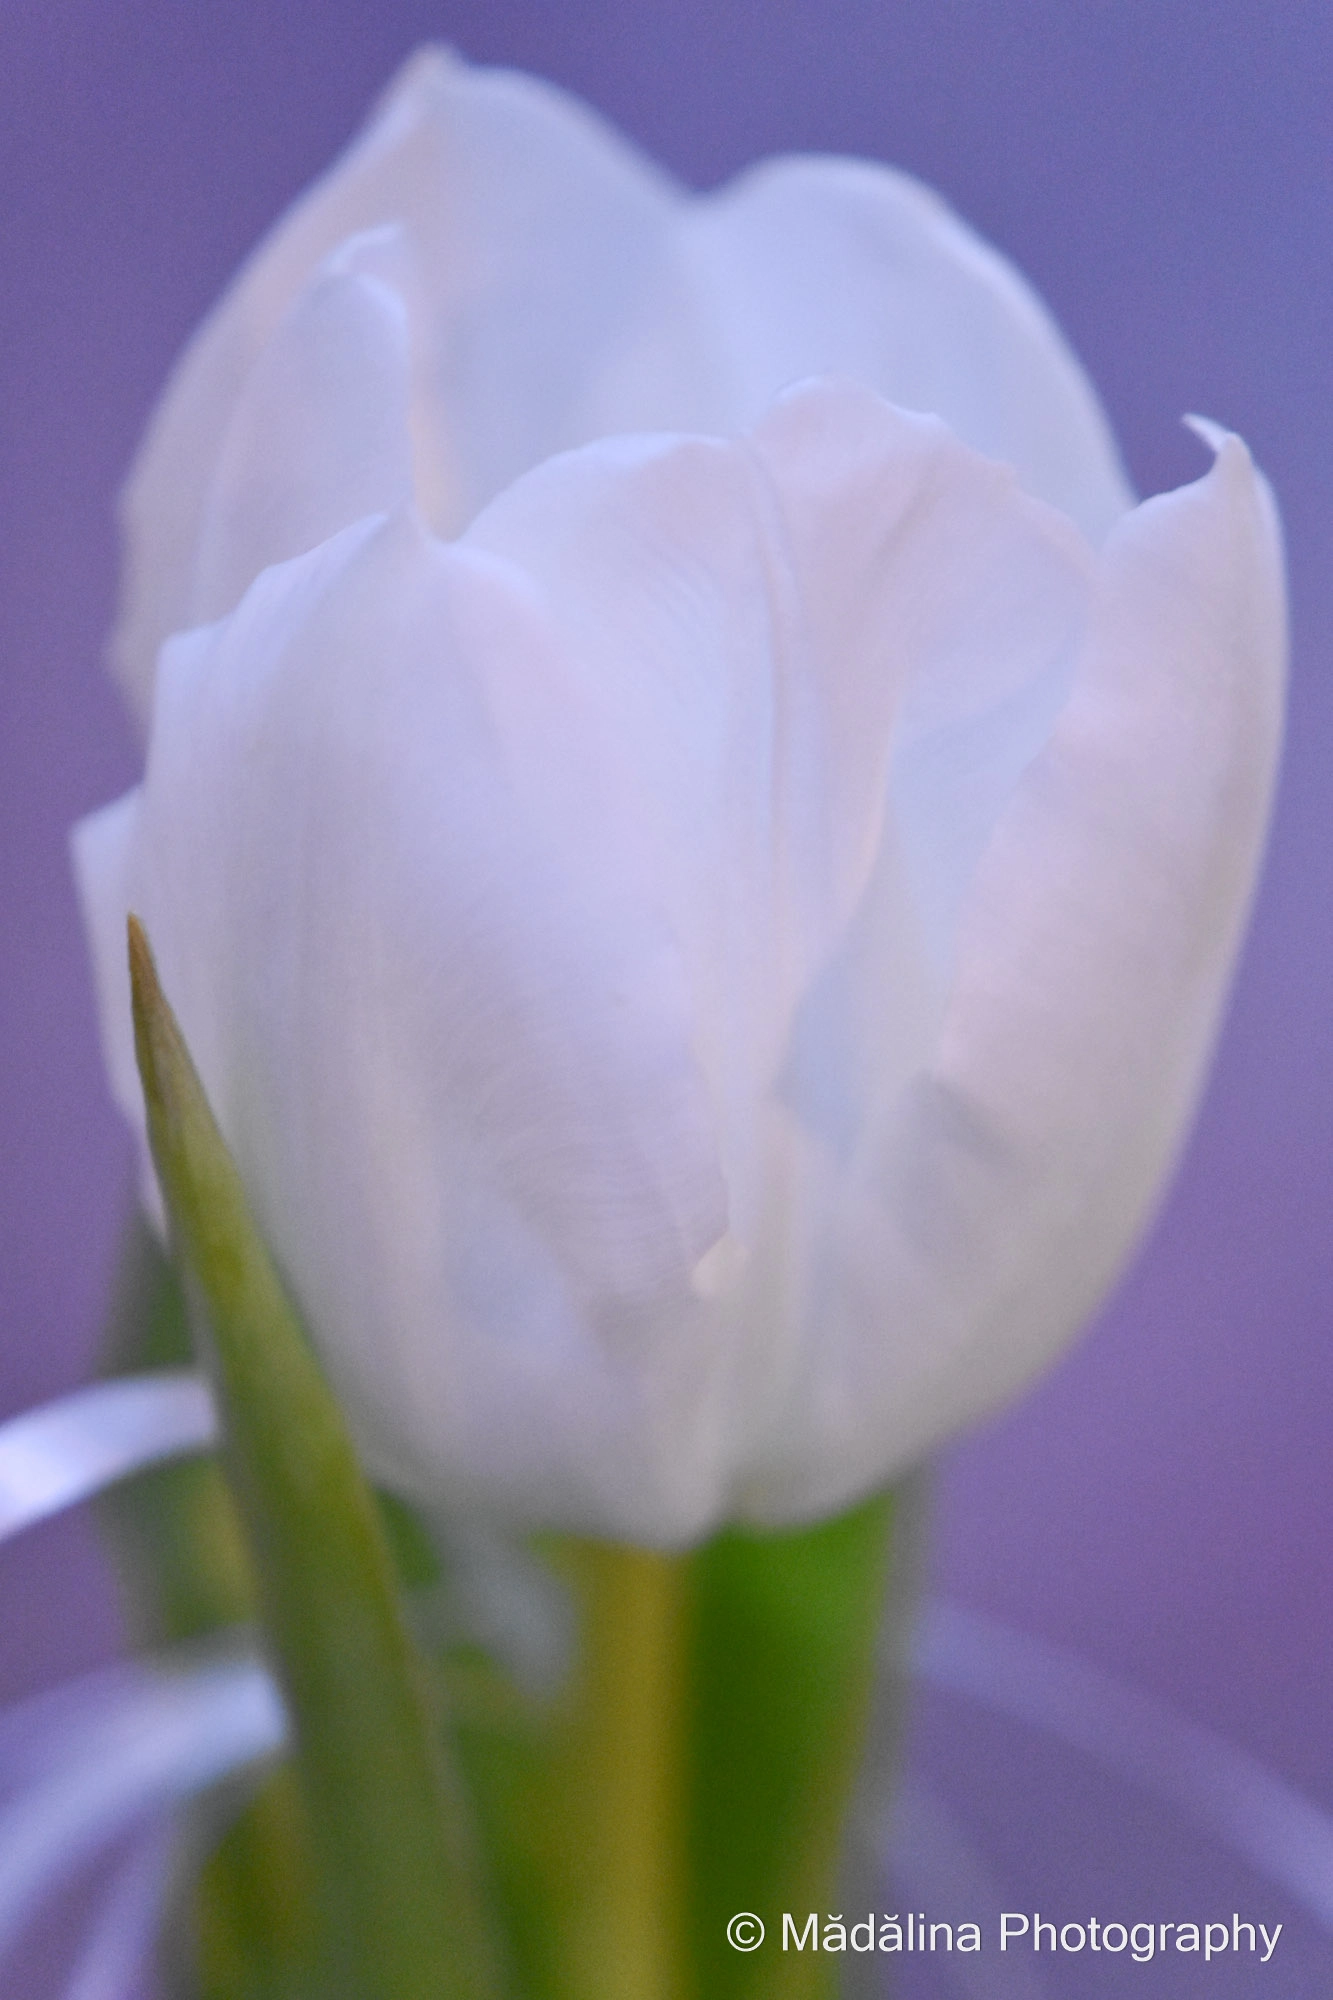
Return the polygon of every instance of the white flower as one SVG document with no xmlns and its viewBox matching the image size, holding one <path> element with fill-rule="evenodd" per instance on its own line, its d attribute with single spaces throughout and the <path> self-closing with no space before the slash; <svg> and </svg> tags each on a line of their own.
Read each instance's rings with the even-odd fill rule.
<svg viewBox="0 0 1333 2000">
<path fill-rule="evenodd" d="M 157 638 L 161 649 L 144 784 L 79 830 L 78 853 L 116 1094 L 140 1123 L 123 964 L 124 911 L 140 912 L 225 1133 L 376 1474 L 425 1501 L 648 1542 L 684 1542 L 721 1520 L 800 1521 L 848 1504 L 1029 1377 L 1085 1318 L 1131 1248 L 1179 1144 L 1205 1065 L 1254 874 L 1276 757 L 1283 650 L 1281 564 L 1271 504 L 1239 441 L 1207 428 L 1217 462 L 1198 484 L 1129 511 L 1095 405 L 1029 295 L 922 192 L 875 168 L 781 163 L 692 208 L 552 94 L 512 79 L 473 79 L 433 58 L 411 71 L 377 128 L 279 230 L 186 359 L 134 478 L 131 598 L 119 657 L 147 706 Z M 1006 445 L 1023 479 L 874 392 L 920 401 L 924 382 L 973 442 Z M 872 380 L 805 383 L 771 399 L 786 374 L 841 361 Z M 393 220 L 403 228 L 353 240 L 305 284 L 339 231 Z M 1102 547 L 1032 491 L 1062 499 Z"/>
</svg>

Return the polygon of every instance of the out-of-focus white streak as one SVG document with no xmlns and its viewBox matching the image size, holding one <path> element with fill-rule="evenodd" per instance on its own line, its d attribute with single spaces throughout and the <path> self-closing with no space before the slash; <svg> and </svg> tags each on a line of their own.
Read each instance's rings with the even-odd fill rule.
<svg viewBox="0 0 1333 2000">
<path fill-rule="evenodd" d="M 167 1370 L 94 1384 L 0 1425 L 0 1540 L 96 1493 L 100 1489 L 156 1461 L 208 1448 L 217 1438 L 217 1422 L 211 1396 L 201 1376 L 190 1370 Z"/>
<path fill-rule="evenodd" d="M 66 1990 L 65 2000 L 129 2000 L 136 1994 L 157 1936 L 173 1873 L 173 1828 L 165 1819 L 137 1839 L 116 1873 Z"/>
<path fill-rule="evenodd" d="M 1290 1894 L 1327 1930 L 1333 1930 L 1333 1819 L 1250 1756 L 1153 1697 L 1122 1684 L 1092 1664 L 986 1617 L 946 1603 L 929 1604 L 918 1629 L 913 1662 L 919 1677 L 1027 1723 L 1045 1735 L 1067 1743 L 1171 1805 Z"/>
<path fill-rule="evenodd" d="M 193 1664 L 125 1664 L 7 1710 L 0 1723 L 0 1953 L 9 1947 L 40 1903 L 106 1845 L 245 1765 L 277 1753 L 286 1739 L 286 1718 L 276 1686 L 257 1656 L 233 1651 L 194 1658 Z"/>
</svg>

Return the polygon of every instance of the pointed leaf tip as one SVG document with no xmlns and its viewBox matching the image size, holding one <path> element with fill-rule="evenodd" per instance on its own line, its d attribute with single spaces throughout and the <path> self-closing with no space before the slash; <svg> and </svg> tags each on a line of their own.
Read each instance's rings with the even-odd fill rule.
<svg viewBox="0 0 1333 2000">
<path fill-rule="evenodd" d="M 155 1107 L 162 1103 L 159 1080 L 160 1058 L 158 1045 L 159 1024 L 166 1009 L 154 958 L 142 922 L 133 912 L 127 916 L 127 943 L 136 1057 L 140 1072 L 151 1127 Z"/>
<path fill-rule="evenodd" d="M 173 1229 L 179 1229 L 189 1221 L 189 1174 L 183 1153 L 204 1146 L 212 1157 L 209 1164 L 215 1172 L 222 1163 L 230 1166 L 222 1140 L 178 1022 L 162 988 L 152 948 L 141 920 L 131 912 L 127 919 L 127 941 L 136 1056 L 144 1095 L 150 1145 Z M 204 1162 L 198 1158 L 193 1163 L 196 1173 Z"/>
<path fill-rule="evenodd" d="M 170 1040 L 170 1030 L 175 1030 L 175 1040 L 184 1053 L 183 1040 L 163 993 L 151 947 L 141 920 L 132 911 L 127 918 L 127 941 L 136 1051 L 146 1091 L 152 1098 L 160 1101 L 160 1074 L 165 1041 Z"/>
</svg>

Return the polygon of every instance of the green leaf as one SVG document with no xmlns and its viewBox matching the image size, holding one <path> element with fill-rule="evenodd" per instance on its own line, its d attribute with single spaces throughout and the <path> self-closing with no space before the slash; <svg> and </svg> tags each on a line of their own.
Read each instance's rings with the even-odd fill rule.
<svg viewBox="0 0 1333 2000">
<path fill-rule="evenodd" d="M 781 1913 L 841 1912 L 839 1873 L 845 1824 L 860 1762 L 887 1586 L 896 1508 L 892 1492 L 808 1530 L 778 1533 L 724 1532 L 693 1558 L 692 1705 L 689 1721 L 693 1774 L 689 1831 L 690 1903 L 699 1992 L 711 2000 L 802 2000 L 834 1990 L 838 1961 L 781 1949 Z M 739 1911 L 757 1914 L 768 1929 L 765 1943 L 752 1953 L 734 1951 L 726 1940 L 726 1922 Z"/>
<path fill-rule="evenodd" d="M 151 1650 L 193 1640 L 256 1617 L 255 1586 L 239 1524 L 223 1472 L 215 1456 L 210 1454 L 167 1460 L 109 1488 L 98 1500 L 98 1515 L 117 1562 L 133 1638 Z M 176 1273 L 144 1221 L 135 1219 L 123 1249 L 102 1373 L 116 1375 L 187 1366 L 194 1360 L 184 1298 Z"/>
<path fill-rule="evenodd" d="M 486 2000 L 500 1989 L 464 1801 L 428 1696 L 425 1672 L 406 1630 L 384 1532 L 340 1414 L 250 1214 L 241 1184 L 158 980 L 146 937 L 131 917 L 130 952 L 136 1044 L 153 1153 L 201 1346 L 222 1415 L 225 1463 L 257 1586 L 265 1638 L 288 1704 L 324 1939 L 320 2000 Z"/>
</svg>

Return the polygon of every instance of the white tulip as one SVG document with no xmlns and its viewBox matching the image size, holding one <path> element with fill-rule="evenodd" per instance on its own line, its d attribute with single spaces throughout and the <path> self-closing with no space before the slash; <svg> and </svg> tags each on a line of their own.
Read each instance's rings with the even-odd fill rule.
<svg viewBox="0 0 1333 2000">
<path fill-rule="evenodd" d="M 1178 1148 L 1209 1054 L 1262 843 L 1278 741 L 1284 644 L 1280 549 L 1271 502 L 1240 441 L 1204 426 L 1217 460 L 1199 483 L 1129 511 L 1090 392 L 1022 286 L 921 191 L 875 168 L 787 162 L 694 207 L 550 92 L 426 59 L 352 155 L 280 228 L 186 358 L 137 471 L 123 668 L 148 704 L 155 640 L 190 621 L 160 650 L 144 784 L 78 830 L 78 857 L 116 1096 L 141 1128 L 124 967 L 124 913 L 139 911 L 224 1131 L 375 1474 L 426 1504 L 670 1546 L 730 1519 L 795 1523 L 848 1505 L 1027 1380 L 1086 1318 L 1134 1244 Z M 884 398 L 929 384 L 972 442 L 1007 441 L 1022 477 Z M 779 386 L 787 372 L 833 359 L 872 379 Z M 403 221 L 324 260 L 337 228 Z M 661 418 L 688 435 L 599 435 Z"/>
</svg>

